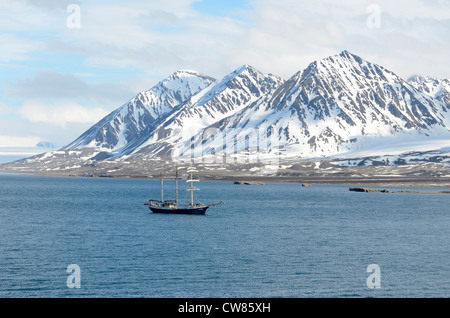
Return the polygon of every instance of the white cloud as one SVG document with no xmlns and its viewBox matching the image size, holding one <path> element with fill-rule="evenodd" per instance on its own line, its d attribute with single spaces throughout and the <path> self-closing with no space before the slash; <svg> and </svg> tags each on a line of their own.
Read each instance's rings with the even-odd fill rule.
<svg viewBox="0 0 450 318">
<path fill-rule="evenodd" d="M 42 141 L 41 138 L 34 136 L 21 137 L 15 136 L 0 135 L 0 147 L 5 148 L 9 148 L 30 147 L 35 147 L 38 142 Z"/>
<path fill-rule="evenodd" d="M 36 101 L 26 101 L 18 111 L 21 116 L 29 121 L 34 123 L 39 122 L 53 124 L 59 126 L 64 127 L 69 123 L 95 123 L 105 116 L 109 113 L 107 110 L 100 108 L 93 108 L 85 107 L 73 102 L 57 102 L 53 104 L 47 104 Z"/>
<path fill-rule="evenodd" d="M 115 1 L 108 5 L 82 4 L 82 28 L 75 31 L 66 29 L 61 40 L 70 45 L 72 50 L 86 54 L 88 65 L 139 70 L 144 73 L 165 76 L 180 68 L 194 69 L 216 77 L 221 77 L 242 64 L 250 64 L 266 72 L 272 72 L 286 79 L 315 60 L 336 54 L 345 49 L 382 64 L 402 76 L 407 76 L 414 72 L 447 78 L 450 71 L 446 56 L 450 45 L 447 39 L 450 25 L 448 3 L 416 0 L 406 2 L 405 0 L 393 1 L 381 0 L 376 2 L 381 11 L 381 29 L 370 29 L 367 24 L 368 7 L 373 1 L 349 0 L 326 0 L 310 2 L 293 0 L 279 0 L 251 1 L 251 10 L 241 11 L 238 16 L 213 17 L 193 11 L 190 6 L 193 1 L 180 0 L 148 4 L 144 1 L 137 1 L 131 6 L 124 7 Z"/>
<path fill-rule="evenodd" d="M 67 29 L 63 31 L 64 36 L 52 44 L 54 49 L 70 50 L 66 52 L 85 54 L 87 65 L 94 67 L 102 67 L 138 70 L 143 73 L 164 77 L 179 69 L 194 69 L 215 76 L 223 75 L 240 65 L 231 65 L 228 61 L 228 48 L 232 48 L 246 29 L 239 21 L 226 17 L 211 17 L 202 15 L 189 8 L 193 1 L 179 0 L 175 1 L 154 2 L 138 1 L 132 5 L 126 6 L 114 2 L 108 5 L 85 4 L 80 6 L 82 25 L 80 29 L 74 30 Z"/>
<path fill-rule="evenodd" d="M 310 1 L 284 0 L 248 0 L 249 5 L 237 15 L 217 17 L 201 14 L 191 7 L 197 0 L 145 1 L 78 1 L 81 9 L 81 29 L 69 29 L 66 25 L 67 13 L 64 8 L 69 1 L 42 0 L 38 1 L 24 0 L 10 1 L 0 0 L 0 30 L 31 32 L 27 38 L 12 34 L 0 42 L 9 43 L 0 54 L 0 60 L 24 59 L 39 45 L 47 45 L 45 49 L 53 52 L 79 54 L 83 55 L 88 66 L 129 69 L 137 70 L 150 75 L 166 76 L 180 68 L 197 70 L 218 78 L 242 64 L 250 64 L 265 71 L 288 77 L 314 60 L 334 54 L 346 49 L 367 58 L 374 58 L 375 62 L 392 64 L 386 66 L 402 75 L 425 72 L 447 78 L 450 71 L 446 56 L 449 49 L 448 33 L 450 28 L 450 1 L 400 0 L 396 1 L 380 0 L 332 0 Z M 374 30 L 367 27 L 366 21 L 368 17 L 367 7 L 374 2 L 381 8 L 381 28 Z M 40 33 L 39 42 L 28 43 L 33 32 Z"/>
<path fill-rule="evenodd" d="M 39 33 L 43 31 L 51 30 L 55 23 L 56 16 L 48 13 L 19 0 L 14 1 L 0 0 L 0 42 L 2 45 L 0 52 L 0 61 L 6 62 L 10 63 L 14 61 L 21 61 L 33 59 L 32 53 L 40 51 L 45 47 L 45 43 Z"/>
<path fill-rule="evenodd" d="M 242 41 L 244 50 L 240 52 L 242 57 L 253 57 L 262 68 L 286 77 L 303 68 L 315 60 L 336 54 L 345 49 L 386 67 L 404 77 L 416 73 L 441 77 L 449 77 L 450 67 L 447 56 L 450 46 L 447 35 L 450 31 L 450 5 L 448 1 L 437 2 L 416 0 L 410 1 L 401 0 L 397 1 L 324 0 L 320 1 L 271 0 L 259 1 L 251 1 L 254 8 L 250 15 L 252 22 L 248 32 Z M 367 7 L 374 2 L 380 7 L 381 29 L 371 29 L 367 24 L 368 16 Z"/>
<path fill-rule="evenodd" d="M 6 95 L 12 97 L 30 99 L 64 99 L 93 100 L 99 103 L 106 104 L 113 109 L 117 108 L 121 102 L 128 100 L 134 96 L 137 92 L 127 85 L 120 83 L 107 82 L 101 83 L 89 83 L 72 74 L 63 74 L 53 71 L 42 70 L 37 72 L 33 77 L 23 78 L 9 84 L 5 91 Z"/>
<path fill-rule="evenodd" d="M 0 115 L 8 114 L 12 112 L 13 111 L 11 107 L 10 107 L 4 103 L 0 102 Z"/>
<path fill-rule="evenodd" d="M 0 34 L 0 42 L 2 45 L 0 52 L 0 62 L 7 62 L 29 60 L 31 59 L 30 53 L 38 50 L 42 48 L 42 44 L 32 39 L 28 39 L 9 34 Z"/>
</svg>

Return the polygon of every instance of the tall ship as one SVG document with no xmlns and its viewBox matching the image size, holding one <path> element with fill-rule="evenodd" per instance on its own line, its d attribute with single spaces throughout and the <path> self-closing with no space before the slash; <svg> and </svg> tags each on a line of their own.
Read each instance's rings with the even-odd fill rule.
<svg viewBox="0 0 450 318">
<path fill-rule="evenodd" d="M 224 203 L 222 200 L 218 203 L 205 204 L 198 202 L 194 202 L 194 192 L 201 190 L 194 186 L 194 182 L 199 182 L 199 180 L 194 178 L 193 174 L 198 172 L 194 167 L 190 167 L 186 170 L 189 176 L 186 182 L 191 185 L 185 190 L 190 194 L 190 203 L 186 206 L 180 206 L 178 198 L 178 167 L 176 167 L 176 176 L 175 180 L 176 186 L 176 200 L 164 200 L 164 168 L 162 164 L 161 175 L 161 200 L 150 200 L 144 205 L 148 205 L 150 209 L 153 213 L 176 214 L 204 215 L 209 207 L 220 205 Z"/>
</svg>

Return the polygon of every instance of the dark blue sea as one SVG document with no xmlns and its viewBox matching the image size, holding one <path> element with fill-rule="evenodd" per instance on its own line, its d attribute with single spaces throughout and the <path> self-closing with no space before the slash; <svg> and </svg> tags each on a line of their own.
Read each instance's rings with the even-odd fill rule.
<svg viewBox="0 0 450 318">
<path fill-rule="evenodd" d="M 160 198 L 160 182 L 156 180 L 133 180 L 49 177 L 21 174 L 0 174 L 0 297 L 36 298 L 90 297 L 203 298 L 259 297 L 312 298 L 349 297 L 353 298 L 380 297 L 450 297 L 450 195 L 414 194 L 355 193 L 348 190 L 349 186 L 314 185 L 309 189 L 297 184 L 270 183 L 265 186 L 236 185 L 231 182 L 200 182 L 198 199 L 206 203 L 224 200 L 225 204 L 208 210 L 205 216 L 166 215 L 154 214 L 143 204 L 150 198 Z M 77 287 L 69 286 L 68 278 L 73 272 L 67 271 L 69 265 L 78 265 Z M 166 198 L 174 196 L 173 185 L 166 181 Z M 378 286 L 369 286 L 368 279 L 374 273 Z M 377 273 L 366 270 L 372 263 L 380 268 Z M 184 192 L 180 191 L 180 199 L 186 198 Z"/>
</svg>

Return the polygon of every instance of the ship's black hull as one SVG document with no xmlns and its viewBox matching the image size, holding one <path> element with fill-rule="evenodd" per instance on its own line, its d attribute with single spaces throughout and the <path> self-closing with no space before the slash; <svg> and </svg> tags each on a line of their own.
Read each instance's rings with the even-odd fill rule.
<svg viewBox="0 0 450 318">
<path fill-rule="evenodd" d="M 197 215 L 204 215 L 209 207 L 209 206 L 198 207 L 186 208 L 175 208 L 163 207 L 149 206 L 150 210 L 154 213 L 165 214 L 176 214 Z"/>
</svg>

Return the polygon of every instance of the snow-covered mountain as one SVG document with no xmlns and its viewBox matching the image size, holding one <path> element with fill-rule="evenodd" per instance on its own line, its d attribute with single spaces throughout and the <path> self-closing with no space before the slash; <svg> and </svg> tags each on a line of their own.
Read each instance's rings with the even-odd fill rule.
<svg viewBox="0 0 450 318">
<path fill-rule="evenodd" d="M 270 96 L 259 100 L 240 112 L 223 120 L 218 126 L 220 130 L 235 133 L 229 140 L 259 139 L 250 137 L 257 132 L 261 135 L 272 133 L 272 142 L 276 141 L 282 156 L 306 158 L 328 156 L 362 149 L 370 144 L 414 139 L 421 135 L 438 137 L 449 136 L 448 105 L 445 99 L 440 103 L 435 95 L 425 94 L 387 69 L 364 60 L 344 50 L 341 54 L 311 63 L 306 69 L 297 73 L 283 84 Z M 220 142 L 211 140 L 210 149 L 220 147 Z M 387 137 L 384 141 L 379 137 Z"/>
<path fill-rule="evenodd" d="M 146 133 L 141 135 L 123 149 L 122 153 L 127 155 L 134 154 L 148 156 L 172 155 L 177 156 L 182 154 L 183 150 L 191 148 L 190 142 L 192 137 L 203 134 L 204 129 L 217 122 L 240 111 L 252 103 L 270 94 L 283 83 L 283 79 L 271 74 L 265 75 L 249 65 L 244 65 L 225 77 L 221 80 L 209 86 L 177 107 L 173 111 L 150 126 Z"/>
<path fill-rule="evenodd" d="M 414 75 L 409 78 L 408 82 L 418 90 L 424 93 L 441 102 L 444 107 L 444 111 L 450 112 L 450 79 L 436 79 L 431 77 L 425 76 Z M 448 126 L 450 123 L 447 123 Z"/>
<path fill-rule="evenodd" d="M 194 95 L 198 93 L 215 81 L 215 79 L 205 75 L 192 71 L 178 71 L 173 74 L 159 83 L 149 90 L 141 92 L 135 97 L 105 117 L 74 141 L 62 149 L 69 150 L 88 148 L 97 148 L 112 151 L 119 149 L 126 145 L 135 138 L 150 125 L 160 117 L 172 111 L 174 107 L 184 102 Z"/>
<path fill-rule="evenodd" d="M 220 80 L 192 71 L 178 71 L 149 90 L 142 92 L 125 104 L 104 118 L 73 142 L 59 151 L 34 157 L 14 165 L 25 170 L 27 165 L 41 165 L 43 169 L 60 169 L 58 162 L 70 159 L 70 167 L 89 167 L 96 162 L 108 160 L 116 165 L 127 162 L 142 163 L 146 160 L 166 156 L 172 159 L 243 153 L 247 157 L 269 157 L 277 156 L 282 159 L 337 158 L 342 162 L 347 158 L 393 155 L 415 151 L 424 152 L 450 148 L 450 81 L 417 76 L 404 80 L 391 71 L 361 58 L 347 51 L 313 62 L 305 69 L 299 71 L 286 81 L 272 74 L 264 74 L 249 65 L 240 67 Z"/>
</svg>

